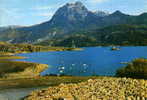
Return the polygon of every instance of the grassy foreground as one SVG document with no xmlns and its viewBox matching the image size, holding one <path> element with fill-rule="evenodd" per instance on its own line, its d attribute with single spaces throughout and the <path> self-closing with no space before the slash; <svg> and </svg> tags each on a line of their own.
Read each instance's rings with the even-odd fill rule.
<svg viewBox="0 0 147 100">
<path fill-rule="evenodd" d="M 104 77 L 100 77 L 102 78 L 92 79 L 91 79 L 85 82 L 83 82 L 76 84 L 61 84 L 58 86 L 51 87 L 41 90 L 32 92 L 30 95 L 25 98 L 25 100 L 147 100 L 147 80 L 139 80 L 127 78 L 120 78 Z"/>
</svg>

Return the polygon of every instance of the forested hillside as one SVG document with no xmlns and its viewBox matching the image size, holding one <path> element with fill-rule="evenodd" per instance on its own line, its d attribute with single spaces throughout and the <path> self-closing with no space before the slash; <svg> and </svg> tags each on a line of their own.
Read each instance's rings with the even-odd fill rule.
<svg viewBox="0 0 147 100">
<path fill-rule="evenodd" d="M 147 45 L 147 26 L 145 25 L 113 25 L 115 26 L 111 26 L 99 29 L 99 28 L 95 30 L 84 31 L 76 32 L 72 34 L 64 36 L 64 38 L 60 39 L 55 39 L 50 41 L 48 40 L 41 42 L 38 44 L 44 45 L 61 46 L 69 46 L 69 47 L 73 45 L 73 44 L 77 46 L 77 47 L 86 46 L 90 46 L 107 45 L 133 45 L 137 46 L 142 45 L 142 46 Z"/>
</svg>

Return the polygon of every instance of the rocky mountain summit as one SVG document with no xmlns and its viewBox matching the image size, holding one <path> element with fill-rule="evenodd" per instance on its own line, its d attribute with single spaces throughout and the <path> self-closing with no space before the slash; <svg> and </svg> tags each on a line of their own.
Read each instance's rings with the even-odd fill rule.
<svg viewBox="0 0 147 100">
<path fill-rule="evenodd" d="M 89 12 L 87 8 L 80 2 L 75 2 L 77 3 L 68 3 L 62 7 L 58 9 L 54 16 L 53 15 L 53 19 L 50 21 L 55 21 L 60 20 L 57 18 L 64 18 L 61 20 L 66 19 L 66 21 L 72 21 L 83 20 L 87 17 Z"/>
</svg>

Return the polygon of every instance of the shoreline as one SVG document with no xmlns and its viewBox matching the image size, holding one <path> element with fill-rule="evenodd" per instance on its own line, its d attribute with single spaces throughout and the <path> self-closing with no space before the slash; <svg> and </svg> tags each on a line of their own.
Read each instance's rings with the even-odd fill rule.
<svg viewBox="0 0 147 100">
<path fill-rule="evenodd" d="M 5 73 L 6 75 L 5 74 L 2 78 L 0 75 L 0 91 L 2 87 L 2 89 L 9 89 L 9 87 L 14 89 L 18 87 L 22 88 L 25 87 L 25 88 L 28 87 L 28 88 L 32 86 L 36 87 L 36 86 L 37 85 L 37 88 L 39 85 L 40 87 L 40 84 L 38 84 L 34 85 L 32 85 L 36 83 L 35 82 L 36 80 L 37 82 L 41 81 L 43 82 L 42 79 L 45 80 L 46 78 L 47 77 L 42 77 L 41 78 L 40 73 L 43 71 L 47 68 L 50 67 L 46 64 L 34 63 L 30 62 L 18 61 L 12 61 L 15 59 L 25 59 L 26 57 L 19 56 L 15 56 L 16 54 L 21 53 L 32 53 L 30 52 L 23 52 L 25 51 L 21 52 L 14 53 L 8 52 L 0 52 L 0 62 L 3 63 L 4 63 L 1 68 L 5 67 L 6 66 L 10 67 L 19 64 L 18 66 L 22 66 L 22 65 L 27 67 L 28 64 L 30 67 L 24 69 L 24 72 L 18 72 L 14 73 L 16 72 L 8 73 L 7 75 L 7 72 Z M 75 50 L 75 51 L 84 50 L 81 48 L 72 48 L 56 47 L 51 47 L 51 49 L 47 51 L 42 51 L 43 52 L 60 51 L 64 51 Z M 25 82 L 25 80 L 31 81 L 28 85 L 26 82 L 26 85 L 25 85 L 20 82 L 24 81 Z M 46 85 L 48 83 L 44 83 L 43 84 L 41 83 L 41 87 L 42 86 Z M 16 83 L 15 81 L 19 82 L 17 83 L 19 84 L 14 84 Z M 48 77 L 52 77 L 54 76 L 50 76 Z M 32 81 L 31 80 L 35 80 L 35 81 Z M 32 74 L 33 72 L 34 74 L 34 75 Z M 37 51 L 40 52 L 41 52 L 41 51 Z M 31 83 L 32 82 L 34 82 L 34 83 Z M 13 84 L 8 84 L 11 83 Z M 34 65 L 34 69 L 33 67 Z M 12 68 L 11 70 L 13 70 Z M 31 70 L 31 74 L 30 72 Z M 1 71 L 0 73 L 1 75 Z M 19 77 L 20 76 L 22 77 Z"/>
<path fill-rule="evenodd" d="M 0 97 L 3 97 L 4 99 L 5 100 L 11 99 L 12 100 L 19 100 L 25 97 L 31 93 L 33 91 L 38 91 L 49 87 L 56 86 L 57 86 L 64 83 L 65 84 L 77 83 L 84 82 L 90 79 L 94 79 L 103 78 L 101 77 L 82 77 L 66 76 L 60 76 L 62 77 L 56 76 L 47 76 L 45 77 L 32 78 L 20 79 L 7 79 L 1 80 L 0 78 Z"/>
<path fill-rule="evenodd" d="M 61 51 L 81 51 L 84 49 L 82 48 L 73 48 L 59 47 L 52 47 L 47 50 L 35 51 L 32 52 L 28 51 L 21 51 L 13 53 L 11 52 L 0 52 L 0 56 L 15 56 L 17 54 L 21 54 L 25 53 L 23 54 L 27 53 L 40 52 L 48 52 Z"/>
<path fill-rule="evenodd" d="M 2 91 L 0 91 L 0 99 L 5 100 L 20 100 L 25 97 L 30 93 L 33 91 L 40 90 L 40 89 L 44 89 L 46 87 L 41 87 L 37 88 L 26 88 L 12 89 L 6 89 Z"/>
</svg>

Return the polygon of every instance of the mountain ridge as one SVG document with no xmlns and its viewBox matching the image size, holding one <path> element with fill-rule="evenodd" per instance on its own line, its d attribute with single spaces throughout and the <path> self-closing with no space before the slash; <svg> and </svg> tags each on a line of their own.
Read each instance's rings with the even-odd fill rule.
<svg viewBox="0 0 147 100">
<path fill-rule="evenodd" d="M 147 25 L 147 13 L 144 13 L 138 16 L 134 16 L 125 14 L 120 11 L 117 11 L 111 14 L 106 14 L 105 16 L 105 12 L 99 12 L 100 15 L 98 15 L 94 12 L 90 11 L 80 2 L 77 2 L 73 3 L 68 3 L 58 9 L 51 19 L 51 20 L 38 24 L 32 26 L 26 27 L 17 27 L 11 28 L 4 30 L 2 30 L 2 32 L 0 28 L 0 39 L 2 41 L 8 41 L 14 43 L 33 43 L 40 42 L 45 40 L 49 40 L 62 38 L 74 32 L 76 32 L 84 30 L 89 30 L 106 27 L 107 26 L 119 25 L 124 24 L 134 25 L 136 24 L 143 25 Z"/>
</svg>

